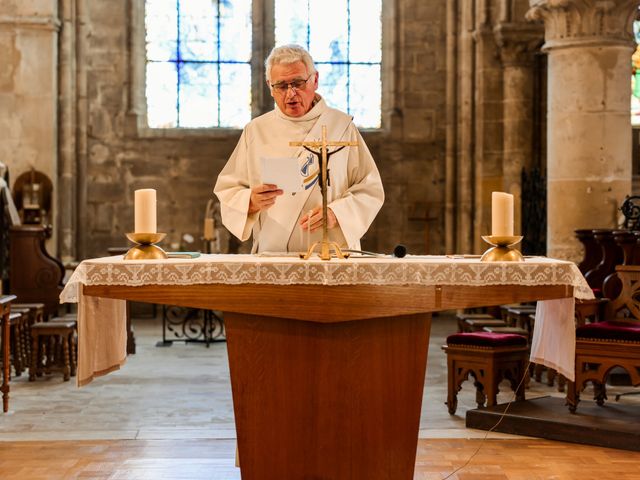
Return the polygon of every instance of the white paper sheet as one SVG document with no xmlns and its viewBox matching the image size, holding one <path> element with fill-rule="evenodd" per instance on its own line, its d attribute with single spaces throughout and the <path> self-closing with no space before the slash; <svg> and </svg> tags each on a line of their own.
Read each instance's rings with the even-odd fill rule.
<svg viewBox="0 0 640 480">
<path fill-rule="evenodd" d="M 303 184 L 299 164 L 297 158 L 269 158 L 261 157 L 262 184 L 275 184 L 286 193 L 297 192 L 303 190 Z"/>
</svg>

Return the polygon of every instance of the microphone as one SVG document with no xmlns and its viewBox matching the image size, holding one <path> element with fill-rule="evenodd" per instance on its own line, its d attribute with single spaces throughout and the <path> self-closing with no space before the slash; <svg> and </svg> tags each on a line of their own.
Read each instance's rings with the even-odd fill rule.
<svg viewBox="0 0 640 480">
<path fill-rule="evenodd" d="M 405 245 L 401 244 L 397 244 L 394 248 L 393 252 L 393 256 L 397 258 L 404 258 L 407 254 L 407 249 Z"/>
<path fill-rule="evenodd" d="M 390 256 L 396 258 L 404 258 L 407 254 L 407 248 L 402 244 L 398 244 L 394 247 L 393 252 Z M 368 256 L 377 257 L 386 257 L 389 255 L 367 251 L 351 249 L 342 249 L 343 252 L 354 253 Z"/>
</svg>

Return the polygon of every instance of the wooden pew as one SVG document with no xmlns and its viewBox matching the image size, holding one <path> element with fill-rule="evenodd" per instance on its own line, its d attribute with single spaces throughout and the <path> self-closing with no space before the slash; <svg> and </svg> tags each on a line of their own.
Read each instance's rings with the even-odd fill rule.
<svg viewBox="0 0 640 480">
<path fill-rule="evenodd" d="M 62 290 L 65 271 L 63 265 L 59 260 L 48 254 L 45 247 L 46 232 L 45 228 L 39 225 L 19 225 L 10 227 L 10 269 L 9 282 L 10 292 L 17 297 L 17 302 L 24 303 L 45 303 L 45 317 L 56 316 L 59 306 L 59 295 Z"/>
</svg>

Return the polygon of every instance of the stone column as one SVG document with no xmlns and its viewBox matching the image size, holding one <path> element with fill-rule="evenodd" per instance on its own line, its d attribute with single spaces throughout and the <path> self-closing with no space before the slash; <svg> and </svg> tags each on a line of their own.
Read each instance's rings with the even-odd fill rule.
<svg viewBox="0 0 640 480">
<path fill-rule="evenodd" d="M 533 156 L 533 88 L 534 81 L 533 56 L 543 43 L 544 30 L 541 24 L 500 23 L 494 30 L 504 68 L 503 73 L 503 156 L 502 167 L 504 191 L 511 193 L 515 196 L 514 215 L 515 234 L 521 234 L 521 173 L 523 168 L 530 169 Z"/>
<path fill-rule="evenodd" d="M 76 250 L 75 233 L 77 222 L 77 216 L 76 187 L 78 180 L 76 160 L 76 134 L 77 128 L 75 107 L 76 103 L 76 93 L 75 20 L 75 0 L 65 0 L 59 3 L 61 24 L 58 61 L 58 119 L 59 163 L 59 187 L 57 195 L 59 210 L 59 243 L 58 254 L 63 263 L 76 258 Z"/>
<path fill-rule="evenodd" d="M 460 34 L 458 51 L 456 55 L 458 60 L 458 76 L 456 97 L 460 99 L 458 103 L 457 122 L 456 128 L 458 148 L 455 167 L 456 177 L 456 184 L 455 200 L 457 208 L 456 215 L 456 252 L 473 252 L 474 238 L 473 232 L 474 212 L 473 196 L 475 179 L 473 168 L 475 118 L 474 113 L 474 94 L 476 86 L 474 71 L 474 41 L 473 34 L 475 27 L 474 11 L 472 2 L 460 2 L 459 24 Z"/>
<path fill-rule="evenodd" d="M 617 208 L 631 191 L 630 63 L 633 48 L 632 23 L 639 1 L 635 0 L 530 0 L 529 19 L 543 19 L 545 27 L 545 43 L 542 50 L 548 52 L 548 141 L 547 162 L 548 192 L 547 199 L 548 211 L 547 252 L 549 256 L 577 261 L 581 256 L 581 247 L 574 235 L 574 230 L 580 228 L 604 228 L 617 226 Z"/>
</svg>

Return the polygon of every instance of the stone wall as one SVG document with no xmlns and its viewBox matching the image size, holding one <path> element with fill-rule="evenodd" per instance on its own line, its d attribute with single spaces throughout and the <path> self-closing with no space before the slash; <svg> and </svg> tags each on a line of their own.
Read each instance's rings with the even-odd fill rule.
<svg viewBox="0 0 640 480">
<path fill-rule="evenodd" d="M 85 3 L 83 26 L 86 30 L 86 43 L 77 67 L 86 69 L 87 101 L 86 134 L 86 177 L 78 180 L 85 183 L 86 200 L 79 213 L 79 256 L 88 257 L 105 254 L 109 246 L 127 245 L 123 234 L 133 228 L 133 190 L 150 186 L 158 190 L 158 229 L 169 234 L 164 246 L 176 248 L 183 233 L 190 233 L 197 239 L 201 236 L 204 211 L 216 178 L 239 138 L 239 131 L 222 131 L 211 134 L 174 134 L 162 137 L 144 136 L 132 120 L 130 82 L 130 36 L 127 26 L 131 20 L 127 3 L 108 0 L 94 0 Z M 393 69 L 388 69 L 383 80 L 394 87 L 385 91 L 385 128 L 380 131 L 364 132 L 364 137 L 376 160 L 382 175 L 387 197 L 384 207 L 362 243 L 365 249 L 390 251 L 396 243 L 404 242 L 413 253 L 442 253 L 444 248 L 443 202 L 445 123 L 445 1 L 400 0 L 385 3 L 385 55 L 393 61 Z"/>
<path fill-rule="evenodd" d="M 240 134 L 188 135 L 177 132 L 173 135 L 162 137 L 145 136 L 137 127 L 131 108 L 130 71 L 130 10 L 128 2 L 97 1 L 86 2 L 86 45 L 83 58 L 78 60 L 86 65 L 87 100 L 86 133 L 86 201 L 80 207 L 86 209 L 78 216 L 87 219 L 79 255 L 89 257 L 106 254 L 107 247 L 128 245 L 124 234 L 133 230 L 133 191 L 140 188 L 156 188 L 158 197 L 158 231 L 169 234 L 163 243 L 164 248 L 177 249 L 183 234 L 188 233 L 198 239 L 201 234 L 206 203 L 211 196 L 216 176 L 224 164 Z M 199 241 L 192 249 L 201 247 Z"/>
<path fill-rule="evenodd" d="M 12 185 L 21 174 L 33 168 L 46 174 L 52 181 L 55 195 L 58 175 L 57 138 L 57 46 L 59 26 L 58 11 L 58 2 L 54 0 L 1 0 L 0 5 L 0 161 L 8 166 Z M 55 224 L 58 213 L 57 201 L 54 205 L 51 213 Z M 50 245 L 55 248 L 56 231 Z"/>
<path fill-rule="evenodd" d="M 447 19 L 447 55 L 448 59 L 447 98 L 446 200 L 447 250 L 469 253 L 482 253 L 488 246 L 481 241 L 481 236 L 491 234 L 491 192 L 502 191 L 513 193 L 515 197 L 515 234 L 521 233 L 520 202 L 521 171 L 535 166 L 533 160 L 542 158 L 538 150 L 545 148 L 538 122 L 534 122 L 534 113 L 542 109 L 540 96 L 534 94 L 534 88 L 541 88 L 533 81 L 540 76 L 540 65 L 533 60 L 543 40 L 542 25 L 529 23 L 524 17 L 528 7 L 527 0 L 489 0 L 459 1 L 453 0 L 448 4 Z"/>
<path fill-rule="evenodd" d="M 445 46 L 446 24 L 446 5 L 444 1 L 428 2 L 417 0 L 397 1 L 394 19 L 394 38 L 387 37 L 385 41 L 393 44 L 394 67 L 383 79 L 394 86 L 393 91 L 386 94 L 392 101 L 389 109 L 383 112 L 388 129 L 377 135 L 364 135 L 371 146 L 385 185 L 386 202 L 371 231 L 366 237 L 367 244 L 371 241 L 372 248 L 382 251 L 390 251 L 396 243 L 404 242 L 412 253 L 444 253 L 444 183 L 445 117 L 446 61 Z"/>
<path fill-rule="evenodd" d="M 54 187 L 54 236 L 48 250 L 66 260 L 106 254 L 107 247 L 127 245 L 123 234 L 133 228 L 133 190 L 144 187 L 157 188 L 159 201 L 159 229 L 170 234 L 164 245 L 176 249 L 184 232 L 193 235 L 198 249 L 204 214 L 216 178 L 241 135 L 237 130 L 151 132 L 140 124 L 145 89 L 141 85 L 144 58 L 142 9 L 145 0 L 0 0 L 0 161 L 8 164 L 13 179 L 33 166 L 51 177 Z M 490 192 L 496 188 L 519 194 L 519 171 L 535 160 L 536 166 L 546 168 L 546 138 L 540 130 L 546 116 L 544 90 L 538 81 L 543 69 L 531 59 L 539 54 L 541 29 L 523 19 L 532 3 L 543 9 L 556 3 L 530 0 L 384 0 L 383 5 L 383 129 L 362 132 L 381 172 L 388 199 L 362 243 L 367 250 L 390 251 L 396 243 L 404 242 L 412 253 L 481 252 L 484 248 L 479 236 L 488 232 L 490 221 Z M 638 1 L 616 0 L 603 7 L 634 13 Z M 239 249 L 223 231 L 223 251 Z M 257 45 L 256 55 L 262 61 L 267 44 Z M 260 15 L 256 15 L 254 34 L 262 29 Z M 617 10 L 609 17 L 632 21 Z M 258 108 L 264 108 L 264 90 L 258 94 Z M 576 210 L 564 214 L 576 218 Z M 620 106 L 628 104 L 621 94 Z"/>
</svg>

